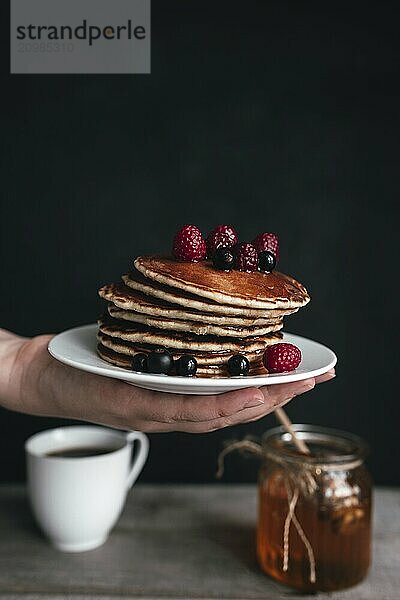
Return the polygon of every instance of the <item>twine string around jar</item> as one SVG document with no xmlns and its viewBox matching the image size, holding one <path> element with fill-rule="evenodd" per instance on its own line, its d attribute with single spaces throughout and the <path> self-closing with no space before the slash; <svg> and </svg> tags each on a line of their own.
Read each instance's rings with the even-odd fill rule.
<svg viewBox="0 0 400 600">
<path fill-rule="evenodd" d="M 283 568 L 284 573 L 288 570 L 289 558 L 289 541 L 290 525 L 292 521 L 295 526 L 297 531 L 307 551 L 309 559 L 310 571 L 309 579 L 311 583 L 316 583 L 316 575 L 315 556 L 311 544 L 308 539 L 295 514 L 295 510 L 299 495 L 299 487 L 296 487 L 292 495 L 287 477 L 285 480 L 285 485 L 287 490 L 289 510 L 285 520 L 284 528 L 283 547 L 284 545 Z"/>
<path fill-rule="evenodd" d="M 217 461 L 218 466 L 217 471 L 215 476 L 218 479 L 222 478 L 224 471 L 224 462 L 226 455 L 227 455 L 236 450 L 244 452 L 248 452 L 262 457 L 262 448 L 260 444 L 249 439 L 250 438 L 246 438 L 242 440 L 234 440 L 226 444 L 225 448 L 219 453 Z"/>
</svg>

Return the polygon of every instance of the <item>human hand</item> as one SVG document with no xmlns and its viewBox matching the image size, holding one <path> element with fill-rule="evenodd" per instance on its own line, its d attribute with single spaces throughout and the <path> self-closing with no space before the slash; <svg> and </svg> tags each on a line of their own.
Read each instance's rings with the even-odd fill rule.
<svg viewBox="0 0 400 600">
<path fill-rule="evenodd" d="M 224 427 L 257 420 L 290 401 L 295 396 L 310 390 L 317 384 L 333 378 L 335 374 L 333 369 L 324 375 L 297 382 L 241 390 L 218 395 L 200 396 L 168 394 L 141 389 L 117 380 L 94 375 L 66 366 L 52 358 L 47 351 L 47 345 L 52 336 L 41 336 L 28 340 L 3 332 L 8 335 L 9 352 L 2 352 L 9 370 L 8 385 L 4 385 L 4 376 L 0 382 L 0 401 L 6 408 L 37 415 L 69 418 L 93 422 L 121 429 L 135 429 L 146 432 L 158 432 L 179 431 L 195 433 L 210 432 Z"/>
</svg>

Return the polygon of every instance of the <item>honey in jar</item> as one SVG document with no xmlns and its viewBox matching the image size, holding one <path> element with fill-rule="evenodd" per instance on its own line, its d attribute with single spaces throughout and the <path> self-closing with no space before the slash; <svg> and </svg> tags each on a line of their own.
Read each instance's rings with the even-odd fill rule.
<svg viewBox="0 0 400 600">
<path fill-rule="evenodd" d="M 352 586 L 363 580 L 368 571 L 371 555 L 371 481 L 364 463 L 367 447 L 360 438 L 347 433 L 305 425 L 295 425 L 296 436 L 305 442 L 310 451 L 310 455 L 299 453 L 294 447 L 290 434 L 280 427 L 268 431 L 263 438 L 263 460 L 259 480 L 259 516 L 257 532 L 257 555 L 262 570 L 277 581 L 304 592 L 319 591 L 334 591 Z"/>
</svg>

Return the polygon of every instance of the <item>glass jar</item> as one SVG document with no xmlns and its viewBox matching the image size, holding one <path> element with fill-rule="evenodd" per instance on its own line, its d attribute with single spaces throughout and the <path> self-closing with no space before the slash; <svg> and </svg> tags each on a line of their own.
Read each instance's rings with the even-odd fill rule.
<svg viewBox="0 0 400 600">
<path fill-rule="evenodd" d="M 310 455 L 298 453 L 289 434 L 282 426 L 272 429 L 263 436 L 262 463 L 259 479 L 259 515 L 257 533 L 257 552 L 259 563 L 263 571 L 281 583 L 305 592 L 316 591 L 333 591 L 353 586 L 365 578 L 369 567 L 371 555 L 371 480 L 364 463 L 368 448 L 361 439 L 349 433 L 308 425 L 294 425 L 297 436 L 304 441 L 311 451 Z"/>
</svg>

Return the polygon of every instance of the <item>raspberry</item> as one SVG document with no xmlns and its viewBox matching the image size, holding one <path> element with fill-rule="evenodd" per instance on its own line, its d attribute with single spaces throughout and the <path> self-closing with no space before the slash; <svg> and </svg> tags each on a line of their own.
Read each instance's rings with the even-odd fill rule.
<svg viewBox="0 0 400 600">
<path fill-rule="evenodd" d="M 267 347 L 264 353 L 263 360 L 264 365 L 270 373 L 280 373 L 294 370 L 298 367 L 302 359 L 301 350 L 296 346 L 289 343 L 278 343 L 268 347 Z"/>
<path fill-rule="evenodd" d="M 279 242 L 278 238 L 275 234 L 271 233 L 261 233 L 252 242 L 256 249 L 258 253 L 265 251 L 270 251 L 275 257 L 277 261 L 279 258 Z"/>
<path fill-rule="evenodd" d="M 176 234 L 173 243 L 173 255 L 179 260 L 187 262 L 197 262 L 205 259 L 206 255 L 206 244 L 201 232 L 195 225 L 184 225 Z"/>
<path fill-rule="evenodd" d="M 219 225 L 209 233 L 207 240 L 207 244 L 208 256 L 212 258 L 216 250 L 221 247 L 232 247 L 236 245 L 238 241 L 238 236 L 236 230 L 232 227 L 228 225 Z"/>
<path fill-rule="evenodd" d="M 248 243 L 240 243 L 235 248 L 235 268 L 241 271 L 245 271 L 250 272 L 258 270 L 258 256 L 257 251 L 253 245 Z"/>
</svg>

